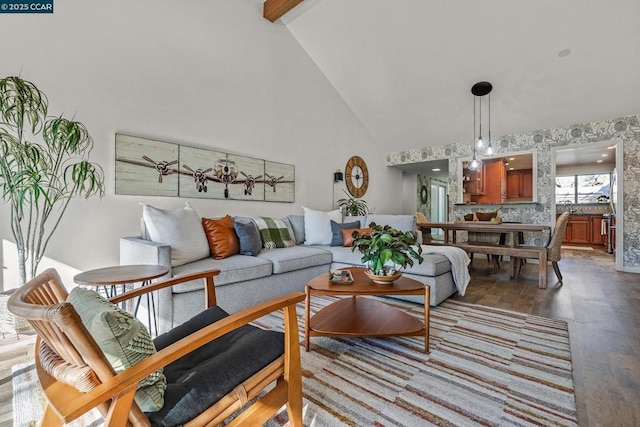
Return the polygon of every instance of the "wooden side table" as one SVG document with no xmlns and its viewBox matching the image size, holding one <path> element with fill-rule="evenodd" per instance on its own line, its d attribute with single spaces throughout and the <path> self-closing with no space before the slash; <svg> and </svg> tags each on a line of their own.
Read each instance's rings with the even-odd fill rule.
<svg viewBox="0 0 640 427">
<path fill-rule="evenodd" d="M 133 286 L 136 282 L 143 286 L 149 284 L 152 280 L 163 276 L 167 274 L 169 270 L 167 266 L 153 265 L 121 265 L 85 271 L 73 277 L 74 282 L 80 285 L 89 286 L 98 288 L 102 287 L 107 297 L 110 298 L 117 295 L 120 290 L 123 294 L 127 289 L 127 285 Z M 148 311 L 147 312 L 149 332 L 154 336 L 158 334 L 158 329 L 155 312 L 155 301 L 153 293 L 146 293 Z M 136 317 L 142 297 L 138 297 L 133 312 Z M 155 331 L 152 330 L 152 324 Z"/>
<path fill-rule="evenodd" d="M 376 284 L 364 274 L 364 268 L 350 267 L 354 279 L 352 284 L 333 284 L 326 273 L 313 279 L 306 285 L 305 318 L 305 349 L 309 352 L 309 339 L 313 336 L 423 336 L 425 340 L 425 352 L 429 354 L 429 315 L 430 287 L 410 278 L 400 277 L 391 285 L 382 285 Z M 362 296 L 392 296 L 395 295 L 424 295 L 424 320 L 422 321 L 390 305 L 372 299 L 362 298 Z M 342 296 L 351 296 L 351 298 L 343 298 L 325 307 L 313 316 L 310 315 L 310 297 L 319 295 Z"/>
</svg>

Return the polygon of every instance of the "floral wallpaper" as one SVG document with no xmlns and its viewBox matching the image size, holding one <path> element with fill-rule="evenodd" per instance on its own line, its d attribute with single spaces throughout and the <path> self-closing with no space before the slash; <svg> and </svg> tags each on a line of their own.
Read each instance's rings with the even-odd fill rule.
<svg viewBox="0 0 640 427">
<path fill-rule="evenodd" d="M 618 212 L 618 216 L 623 215 L 624 225 L 623 267 L 628 271 L 640 271 L 640 114 L 620 118 L 573 125 L 566 127 L 508 135 L 498 138 L 500 150 L 504 152 L 515 152 L 525 150 L 535 150 L 537 154 L 537 203 L 524 204 L 513 206 L 505 205 L 500 212 L 505 221 L 514 220 L 533 223 L 551 223 L 553 212 L 551 204 L 555 184 L 551 180 L 551 147 L 578 146 L 620 138 L 623 142 L 623 171 L 617 171 L 623 178 L 623 198 L 624 212 Z M 450 218 L 459 218 L 467 213 L 478 210 L 478 206 L 456 205 L 459 192 L 458 162 L 472 156 L 472 142 L 461 142 L 387 154 L 387 166 L 413 163 L 449 158 L 449 170 Z M 527 237 L 529 244 L 544 245 L 549 237 L 532 235 Z"/>
</svg>

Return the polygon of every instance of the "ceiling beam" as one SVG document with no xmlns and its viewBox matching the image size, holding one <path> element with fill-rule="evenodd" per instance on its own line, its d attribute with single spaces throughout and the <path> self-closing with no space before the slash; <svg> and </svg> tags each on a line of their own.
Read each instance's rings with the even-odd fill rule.
<svg viewBox="0 0 640 427">
<path fill-rule="evenodd" d="M 292 9 L 302 2 L 304 0 L 265 0 L 263 7 L 263 17 L 270 21 L 274 22 L 279 19 Z"/>
</svg>

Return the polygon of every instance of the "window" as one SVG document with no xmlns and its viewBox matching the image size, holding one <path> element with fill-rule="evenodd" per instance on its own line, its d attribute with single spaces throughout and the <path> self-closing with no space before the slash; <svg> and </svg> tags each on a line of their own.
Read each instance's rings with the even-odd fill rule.
<svg viewBox="0 0 640 427">
<path fill-rule="evenodd" d="M 609 200 L 610 185 L 611 177 L 611 173 L 597 174 L 577 175 L 556 177 L 556 203 L 594 203 L 605 202 Z"/>
</svg>

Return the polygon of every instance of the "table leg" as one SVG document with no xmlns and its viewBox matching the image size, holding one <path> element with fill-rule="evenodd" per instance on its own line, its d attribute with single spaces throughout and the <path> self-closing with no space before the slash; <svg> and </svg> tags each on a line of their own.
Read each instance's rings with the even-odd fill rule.
<svg viewBox="0 0 640 427">
<path fill-rule="evenodd" d="M 547 285 L 547 263 L 548 265 L 547 251 L 541 251 L 539 257 L 539 288 L 546 289 Z"/>
<path fill-rule="evenodd" d="M 309 329 L 310 309 L 310 298 L 311 290 L 308 285 L 305 288 L 305 351 L 308 352 L 309 350 Z"/>
<path fill-rule="evenodd" d="M 425 338 L 425 351 L 428 355 L 430 352 L 429 348 L 430 344 L 430 339 L 429 335 L 430 329 L 430 286 L 426 285 L 425 286 L 424 312 Z"/>
</svg>

